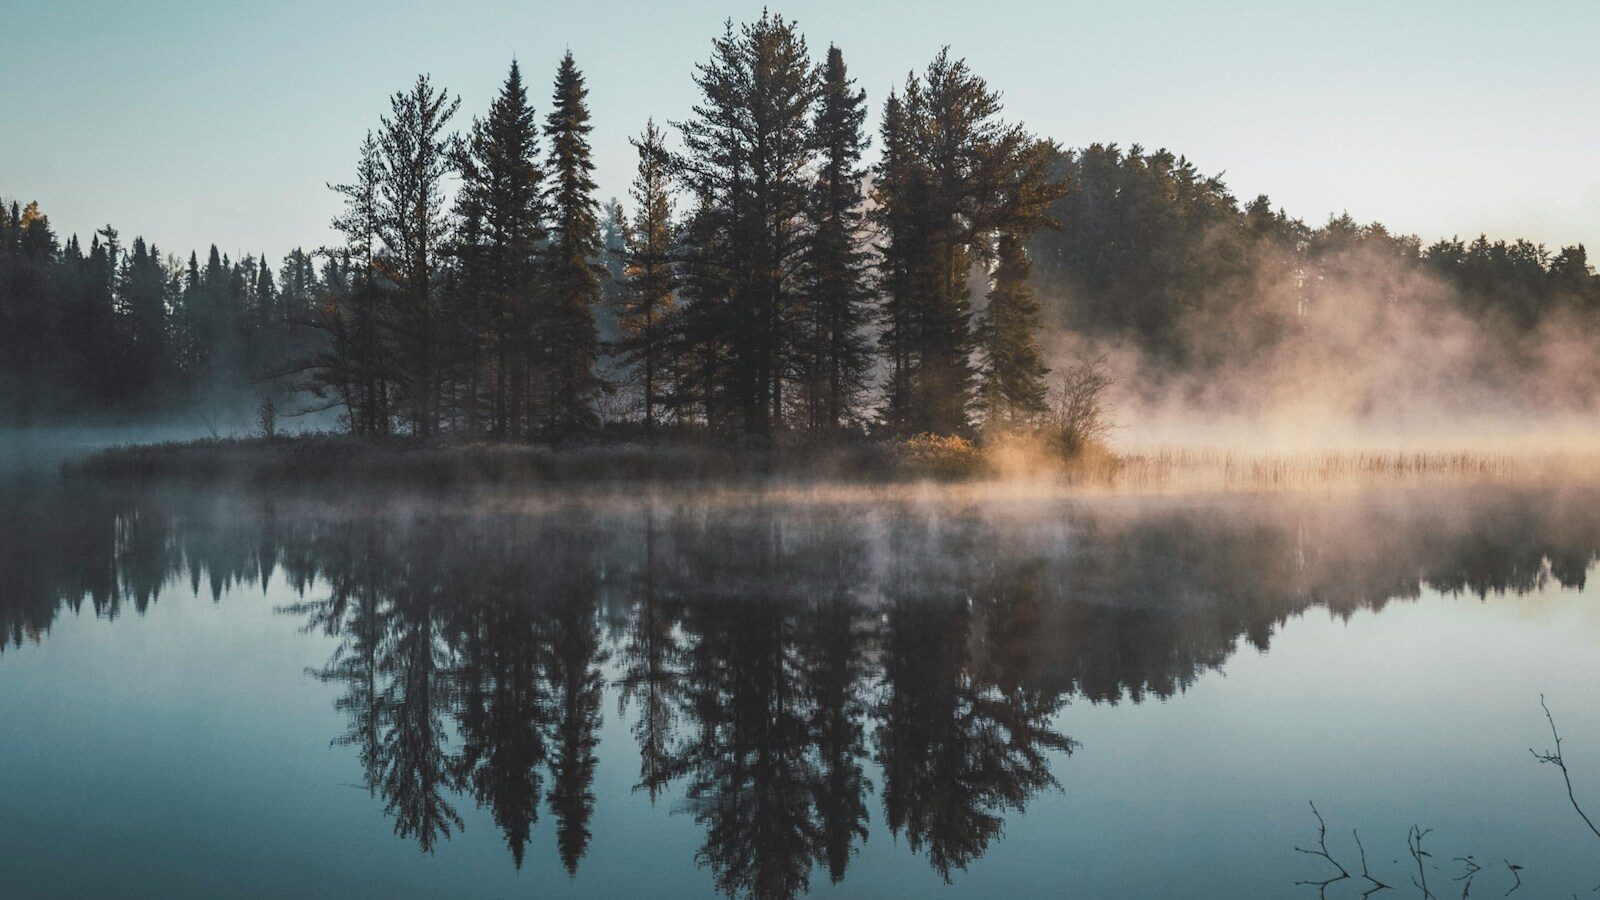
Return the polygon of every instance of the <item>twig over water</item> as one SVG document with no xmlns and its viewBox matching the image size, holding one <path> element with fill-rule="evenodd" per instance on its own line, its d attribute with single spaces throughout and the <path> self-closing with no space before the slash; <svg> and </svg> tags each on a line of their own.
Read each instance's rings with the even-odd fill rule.
<svg viewBox="0 0 1600 900">
<path fill-rule="evenodd" d="M 1551 728 L 1555 749 L 1541 753 L 1530 748 L 1530 752 L 1541 762 L 1554 764 L 1559 768 L 1563 776 L 1570 802 L 1589 828 L 1599 838 L 1600 830 L 1582 808 L 1576 798 L 1570 775 L 1561 751 L 1562 741 L 1544 695 L 1540 694 L 1540 702 Z"/>
</svg>

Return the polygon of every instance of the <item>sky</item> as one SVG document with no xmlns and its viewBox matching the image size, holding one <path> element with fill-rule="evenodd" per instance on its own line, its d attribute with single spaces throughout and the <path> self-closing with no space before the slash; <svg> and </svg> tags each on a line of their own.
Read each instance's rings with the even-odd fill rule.
<svg viewBox="0 0 1600 900">
<path fill-rule="evenodd" d="M 1003 94 L 1006 117 L 1072 148 L 1103 141 L 1169 148 L 1224 179 L 1242 201 L 1264 192 L 1289 213 L 1316 224 L 1341 211 L 1424 237 L 1525 237 L 1549 245 L 1600 244 L 1600 2 L 1146 2 L 1134 3 L 796 0 L 770 7 L 799 23 L 817 59 L 837 43 L 877 114 L 887 92 L 946 45 Z M 464 100 L 457 126 L 484 112 L 515 56 L 542 117 L 558 59 L 569 48 L 588 79 L 601 196 L 625 197 L 636 156 L 627 142 L 653 115 L 659 123 L 686 119 L 695 99 L 692 72 L 726 21 L 758 18 L 763 4 L 738 0 L 410 2 L 141 2 L 0 0 L 0 197 L 38 200 L 60 233 L 86 236 L 109 221 L 126 239 L 142 234 L 170 253 L 216 245 L 234 256 L 334 243 L 328 223 L 340 205 L 327 183 L 350 180 L 361 138 L 388 108 L 388 97 L 424 72 Z"/>
</svg>

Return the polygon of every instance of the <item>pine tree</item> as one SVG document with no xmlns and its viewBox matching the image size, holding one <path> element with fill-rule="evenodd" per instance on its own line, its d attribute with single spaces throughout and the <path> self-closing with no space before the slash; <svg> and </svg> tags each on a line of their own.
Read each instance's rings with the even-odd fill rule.
<svg viewBox="0 0 1600 900">
<path fill-rule="evenodd" d="M 882 299 L 879 314 L 879 346 L 888 360 L 881 419 L 884 426 L 893 434 L 911 433 L 912 374 L 915 366 L 916 321 L 912 314 L 913 307 L 925 285 L 919 287 L 917 276 L 927 270 L 916 265 L 925 246 L 918 211 L 921 203 L 918 195 L 925 187 L 915 168 L 905 107 L 898 94 L 892 90 L 885 102 L 881 122 L 882 155 L 875 170 L 874 197 L 876 204 L 873 215 L 879 239 L 875 246 L 878 256 L 878 288 Z"/>
<path fill-rule="evenodd" d="M 463 182 L 457 205 L 458 218 L 470 225 L 472 238 L 463 240 L 459 254 L 467 289 L 478 299 L 489 397 L 489 434 L 501 439 L 528 432 L 535 294 L 539 287 L 539 244 L 544 237 L 542 185 L 543 175 L 537 162 L 539 133 L 516 60 L 485 119 L 475 121 L 460 160 Z"/>
<path fill-rule="evenodd" d="M 862 130 L 866 115 L 865 96 L 849 77 L 840 49 L 830 46 L 822 71 L 812 140 L 819 157 L 819 170 L 808 208 L 810 231 L 805 252 L 805 289 L 796 351 L 800 400 L 808 427 L 814 430 L 834 430 L 860 418 L 860 404 L 872 358 L 865 328 L 870 313 L 866 280 L 866 255 L 858 239 L 863 227 L 861 157 L 867 142 Z"/>
<path fill-rule="evenodd" d="M 394 310 L 386 324 L 397 336 L 396 369 L 412 432 L 420 437 L 434 434 L 440 425 L 439 394 L 442 366 L 439 335 L 440 271 L 449 225 L 443 209 L 445 177 L 453 170 L 455 139 L 444 130 L 461 102 L 436 86 L 423 74 L 409 91 L 396 93 L 391 99 L 391 114 L 383 118 L 378 138 L 378 236 L 389 253 L 374 259 L 384 277 L 395 285 Z"/>
<path fill-rule="evenodd" d="M 117 375 L 125 361 L 125 349 L 119 342 L 116 276 L 121 247 L 117 230 L 108 224 L 92 238 L 89 254 L 83 265 L 83 276 L 79 281 L 77 312 L 80 339 L 77 343 L 76 385 L 94 406 L 102 409 L 112 407 L 121 399 L 122 381 Z"/>
<path fill-rule="evenodd" d="M 119 282 L 130 344 L 127 374 L 131 390 L 137 395 L 148 398 L 164 375 L 167 357 L 166 322 L 166 275 L 155 246 L 147 246 L 142 237 L 136 237 L 119 276 Z"/>
<path fill-rule="evenodd" d="M 317 276 L 312 257 L 301 248 L 296 247 L 287 254 L 280 265 L 278 278 L 280 318 L 286 323 L 302 322 L 314 311 Z"/>
<path fill-rule="evenodd" d="M 182 372 L 185 379 L 192 379 L 199 368 L 202 350 L 198 343 L 198 315 L 201 280 L 197 254 L 192 250 L 190 256 L 182 271 L 180 284 L 176 296 L 173 317 L 174 328 L 173 345 L 177 369 Z"/>
<path fill-rule="evenodd" d="M 1060 151 L 1052 142 L 1032 138 L 1018 128 L 1007 129 L 991 150 L 1001 176 L 1002 191 L 994 220 L 998 233 L 994 265 L 986 307 L 977 324 L 977 340 L 980 358 L 980 391 L 986 426 L 1001 429 L 1028 424 L 1045 411 L 1047 370 L 1039 343 L 1042 324 L 1040 306 L 1029 283 L 1032 269 L 1026 245 L 1037 229 L 1060 227 L 1047 210 L 1066 193 L 1066 182 L 1052 177 L 1053 163 Z"/>
<path fill-rule="evenodd" d="M 985 146 L 996 127 L 991 119 L 999 111 L 999 100 L 961 61 L 951 62 L 942 50 L 920 81 L 910 80 L 905 88 L 911 147 L 916 148 L 919 173 L 926 185 L 920 214 L 929 232 L 916 264 L 927 269 L 926 276 L 932 287 L 914 310 L 918 340 L 912 383 L 911 415 L 914 429 L 950 435 L 967 429 L 971 386 L 968 274 L 976 258 L 977 204 L 987 186 L 978 180 Z"/>
<path fill-rule="evenodd" d="M 941 51 L 920 78 L 908 77 L 903 98 L 885 110 L 884 130 L 885 153 L 876 194 L 887 241 L 884 247 L 886 308 L 891 320 L 885 334 L 893 363 L 886 419 L 896 430 L 956 434 L 970 429 L 973 382 L 969 276 L 975 265 L 993 253 L 992 241 L 999 232 L 1027 235 L 1043 215 L 1043 207 L 1060 194 L 1060 184 L 1041 177 L 1049 157 L 1021 127 L 999 122 L 1000 98 L 964 64 Z"/>
<path fill-rule="evenodd" d="M 63 331 L 60 320 L 65 281 L 62 273 L 70 264 L 61 253 L 47 217 L 31 202 L 24 207 L 13 201 L 8 215 L 0 210 L 0 314 L 0 415 L 23 420 L 47 411 L 51 403 L 73 398 L 55 396 L 66 380 L 60 370 L 66 351 L 65 344 L 76 337 Z"/>
<path fill-rule="evenodd" d="M 794 365 L 790 344 L 805 247 L 805 219 L 811 186 L 806 173 L 815 156 L 809 120 L 818 82 L 802 35 L 782 16 L 767 14 L 735 32 L 730 21 L 723 36 L 713 42 L 712 60 L 699 66 L 695 81 L 703 96 L 692 121 L 679 124 L 686 150 L 675 166 L 696 202 L 688 225 L 689 265 L 685 273 L 695 304 L 688 317 L 698 333 L 691 332 L 702 357 L 703 404 L 713 425 L 726 424 L 755 435 L 769 435 L 784 425 L 785 383 Z M 733 421 L 720 424 L 720 393 L 725 394 Z"/>
<path fill-rule="evenodd" d="M 1041 327 L 1041 310 L 1028 281 L 1031 267 L 1022 240 L 1014 234 L 1003 234 L 998 241 L 997 261 L 986 305 L 977 325 L 979 351 L 981 358 L 982 398 L 986 427 L 998 430 L 1019 426 L 1032 421 L 1046 410 L 1045 366 L 1038 338 Z"/>
<path fill-rule="evenodd" d="M 271 267 L 267 264 L 266 255 L 261 254 L 256 272 L 254 292 L 255 302 L 255 314 L 261 327 L 268 329 L 276 335 L 277 325 L 281 322 L 280 299 L 279 292 L 275 283 Z"/>
<path fill-rule="evenodd" d="M 329 296 L 309 322 L 325 335 L 322 348 L 306 363 L 311 373 L 305 387 L 328 408 L 343 405 L 351 432 L 360 435 L 386 435 L 391 429 L 393 387 L 391 351 L 381 332 L 387 287 L 380 279 L 378 263 L 381 204 L 382 164 L 377 140 L 370 131 L 362 143 L 355 182 L 331 187 L 345 198 L 345 211 L 331 223 L 346 239 L 338 273 L 330 257 L 328 282 Z"/>
<path fill-rule="evenodd" d="M 614 387 L 626 379 L 626 373 L 619 369 L 620 361 L 616 355 L 616 345 L 621 336 L 619 313 L 625 302 L 626 281 L 625 268 L 628 215 L 622 204 L 615 196 L 602 203 L 599 225 L 601 244 L 599 255 L 593 262 L 605 270 L 601 285 L 601 301 L 595 310 L 597 336 L 601 353 L 596 370 L 601 381 Z"/>
<path fill-rule="evenodd" d="M 550 237 L 545 257 L 544 276 L 546 307 L 540 320 L 537 341 L 543 357 L 542 375 L 547 399 L 546 429 L 557 438 L 595 425 L 593 401 L 603 386 L 594 371 L 599 349 L 593 307 L 601 300 L 600 279 L 605 272 L 593 262 L 601 249 L 589 135 L 592 130 L 583 77 L 570 52 L 562 58 L 556 78 L 551 111 L 546 118 L 545 133 L 550 143 L 547 160 L 549 179 L 544 195 L 548 210 Z"/>
<path fill-rule="evenodd" d="M 650 120 L 641 138 L 634 142 L 639 157 L 637 173 L 630 191 L 637 210 L 625 233 L 624 291 L 619 313 L 621 335 L 617 343 L 619 356 L 630 369 L 640 388 L 646 434 L 653 434 L 657 423 L 657 411 L 663 392 L 668 392 L 669 362 L 673 349 L 670 334 L 676 284 L 672 265 L 673 233 L 669 164 L 662 133 Z"/>
</svg>

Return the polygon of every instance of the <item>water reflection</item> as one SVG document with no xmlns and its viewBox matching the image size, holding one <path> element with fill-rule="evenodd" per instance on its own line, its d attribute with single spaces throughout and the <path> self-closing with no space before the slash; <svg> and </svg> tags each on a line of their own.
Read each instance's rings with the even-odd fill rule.
<svg viewBox="0 0 1600 900">
<path fill-rule="evenodd" d="M 614 708 L 637 744 L 636 790 L 693 818 L 704 834 L 697 857 L 723 893 L 784 898 L 807 892 L 814 877 L 845 880 L 853 855 L 881 828 L 947 879 L 984 854 L 1072 753 L 1067 701 L 1131 702 L 1178 693 L 1245 643 L 1264 650 L 1283 620 L 1318 605 L 1341 615 L 1418 595 L 1423 586 L 1481 597 L 1557 584 L 1580 587 L 1600 545 L 1600 514 L 1591 496 L 1493 488 L 1465 496 L 998 505 L 710 503 L 692 497 L 523 509 L 373 498 L 336 504 L 243 494 L 175 498 L 34 487 L 0 511 L 0 625 L 11 643 L 42 640 L 63 608 L 109 617 L 141 611 L 176 584 L 215 598 L 280 577 L 302 597 L 282 612 L 335 639 L 337 651 L 310 675 L 336 686 L 347 729 L 334 740 L 353 752 L 399 835 L 430 851 L 462 827 L 463 803 L 487 809 L 520 868 L 542 813 L 553 821 L 554 857 L 576 874 L 592 838 L 602 719 Z"/>
</svg>

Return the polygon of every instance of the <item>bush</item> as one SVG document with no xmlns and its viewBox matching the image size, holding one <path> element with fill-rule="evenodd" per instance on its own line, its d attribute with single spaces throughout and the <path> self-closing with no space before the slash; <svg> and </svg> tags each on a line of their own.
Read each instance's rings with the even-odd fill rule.
<svg viewBox="0 0 1600 900">
<path fill-rule="evenodd" d="M 1045 428 L 1066 458 L 1075 458 L 1094 445 L 1101 445 L 1112 427 L 1103 396 L 1115 381 L 1106 371 L 1104 359 L 1093 359 L 1064 370 L 1050 396 L 1050 409 L 1045 420 Z"/>
<path fill-rule="evenodd" d="M 906 440 L 896 449 L 901 466 L 908 474 L 936 478 L 957 478 L 970 477 L 980 473 L 983 468 L 983 456 L 974 444 L 959 436 L 946 437 L 924 432 Z"/>
</svg>

